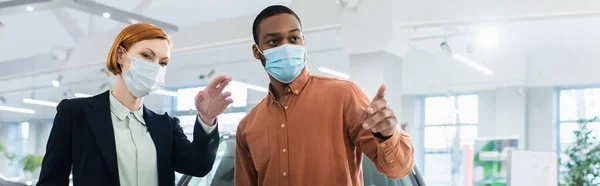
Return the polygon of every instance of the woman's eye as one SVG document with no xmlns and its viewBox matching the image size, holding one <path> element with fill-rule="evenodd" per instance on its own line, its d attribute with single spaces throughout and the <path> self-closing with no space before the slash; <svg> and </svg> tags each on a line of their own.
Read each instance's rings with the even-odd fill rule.
<svg viewBox="0 0 600 186">
<path fill-rule="evenodd" d="M 160 62 L 159 65 L 163 67 L 166 67 L 167 65 L 167 63 L 165 62 Z"/>
<path fill-rule="evenodd" d="M 147 54 L 142 54 L 142 57 L 145 59 L 151 59 L 151 56 Z"/>
<path fill-rule="evenodd" d="M 295 42 L 299 40 L 301 38 L 297 37 L 292 37 L 290 40 L 293 42 Z"/>
</svg>

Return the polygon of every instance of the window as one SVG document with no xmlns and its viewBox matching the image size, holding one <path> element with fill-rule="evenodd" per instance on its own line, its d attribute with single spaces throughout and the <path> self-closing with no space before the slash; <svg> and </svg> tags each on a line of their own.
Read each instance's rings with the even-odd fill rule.
<svg viewBox="0 0 600 186">
<path fill-rule="evenodd" d="M 428 97 L 424 99 L 424 120 L 425 124 L 424 133 L 424 137 L 425 155 L 424 159 L 425 165 L 424 170 L 427 185 L 451 185 L 453 179 L 460 179 L 462 173 L 451 170 L 461 170 L 462 163 L 460 160 L 464 159 L 460 153 L 462 148 L 466 145 L 473 145 L 477 135 L 478 111 L 478 99 L 477 95 L 464 95 L 462 96 L 434 97 Z"/>
<path fill-rule="evenodd" d="M 600 116 L 600 88 L 589 88 L 587 89 L 577 89 L 561 90 L 559 94 L 559 139 L 561 152 L 565 150 L 570 144 L 574 143 L 576 139 L 572 131 L 579 129 L 577 122 L 578 119 L 590 119 L 597 116 Z M 592 131 L 594 136 L 600 137 L 600 123 L 594 122 L 596 123 L 589 123 L 588 126 Z"/>
<path fill-rule="evenodd" d="M 206 87 L 194 87 L 190 88 L 186 88 L 178 89 L 179 96 L 176 101 L 177 106 L 175 111 L 184 111 L 196 110 L 194 101 L 196 96 L 199 91 L 204 89 Z M 225 113 L 218 116 L 219 124 L 219 131 L 222 133 L 226 133 L 235 131 L 239 122 L 246 114 L 245 112 L 231 112 L 229 113 Z M 224 90 L 231 92 L 234 103 L 229 106 L 232 107 L 247 107 L 247 87 L 239 86 L 235 84 L 231 84 Z M 188 136 L 189 139 L 192 139 L 194 124 L 196 120 L 196 115 L 188 115 L 185 111 L 185 115 L 179 115 L 178 117 L 180 120 L 180 124 L 184 131 Z"/>
<path fill-rule="evenodd" d="M 183 111 L 196 110 L 194 101 L 196 96 L 199 91 L 204 89 L 206 87 L 193 87 L 191 88 L 178 89 L 179 96 L 176 103 L 177 105 L 177 111 Z M 247 88 L 242 86 L 236 86 L 235 84 L 231 84 L 226 87 L 224 91 L 228 91 L 232 93 L 232 98 L 235 102 L 229 106 L 234 107 L 243 107 L 247 106 Z"/>
</svg>

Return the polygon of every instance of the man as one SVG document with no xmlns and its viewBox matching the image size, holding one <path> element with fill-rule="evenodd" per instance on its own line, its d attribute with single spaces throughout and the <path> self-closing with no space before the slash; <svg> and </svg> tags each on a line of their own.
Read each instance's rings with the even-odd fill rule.
<svg viewBox="0 0 600 186">
<path fill-rule="evenodd" d="M 378 170 L 389 178 L 396 179 L 405 177 L 412 171 L 414 152 L 409 135 L 398 127 L 395 115 L 388 107 L 384 98 L 385 87 L 381 86 L 376 96 L 371 103 L 365 95 L 353 82 L 311 75 L 306 66 L 306 48 L 300 20 L 294 12 L 287 7 L 276 5 L 264 9 L 254 21 L 253 30 L 255 44 L 252 48 L 255 58 L 260 60 L 270 77 L 269 94 L 240 122 L 237 132 L 235 183 L 239 185 L 260 185 L 270 186 L 277 185 L 310 186 L 351 185 L 362 185 L 361 161 L 363 152 L 374 162 Z"/>
</svg>

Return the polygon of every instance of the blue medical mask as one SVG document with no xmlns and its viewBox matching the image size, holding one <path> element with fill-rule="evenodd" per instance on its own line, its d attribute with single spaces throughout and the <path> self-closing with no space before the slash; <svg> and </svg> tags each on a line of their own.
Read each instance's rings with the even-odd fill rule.
<svg viewBox="0 0 600 186">
<path fill-rule="evenodd" d="M 259 51 L 264 57 L 266 61 L 265 69 L 272 77 L 279 81 L 283 83 L 288 84 L 295 80 L 300 74 L 303 70 L 306 64 L 305 61 L 305 56 L 306 52 L 305 47 L 300 45 L 285 44 L 280 46 L 266 50 L 263 52 Z"/>
<path fill-rule="evenodd" d="M 126 84 L 131 93 L 137 98 L 141 98 L 151 94 L 157 90 L 163 87 L 165 83 L 165 78 L 166 68 L 154 63 L 135 58 L 133 58 L 126 50 L 127 55 L 129 55 L 132 60 L 130 67 L 128 71 L 122 74 Z"/>
</svg>

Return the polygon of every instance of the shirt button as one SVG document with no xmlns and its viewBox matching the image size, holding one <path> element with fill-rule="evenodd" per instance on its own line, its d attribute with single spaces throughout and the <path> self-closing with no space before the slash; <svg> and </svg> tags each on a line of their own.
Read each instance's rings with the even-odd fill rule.
<svg viewBox="0 0 600 186">
<path fill-rule="evenodd" d="M 285 106 L 284 109 L 287 110 L 288 108 L 288 106 Z"/>
<path fill-rule="evenodd" d="M 285 147 L 282 151 L 283 152 L 285 153 L 286 151 Z"/>
<path fill-rule="evenodd" d="M 288 175 L 286 174 L 288 173 L 284 172 L 282 174 L 284 177 Z"/>
<path fill-rule="evenodd" d="M 286 90 L 289 92 L 291 92 L 291 89 L 289 88 Z"/>
<path fill-rule="evenodd" d="M 284 128 L 285 126 L 285 124 L 281 124 L 281 128 Z"/>
<path fill-rule="evenodd" d="M 297 90 L 293 91 L 297 94 L 300 92 Z"/>
<path fill-rule="evenodd" d="M 381 143 L 380 146 L 381 148 L 382 146 L 382 148 L 386 146 L 385 143 Z"/>
</svg>

